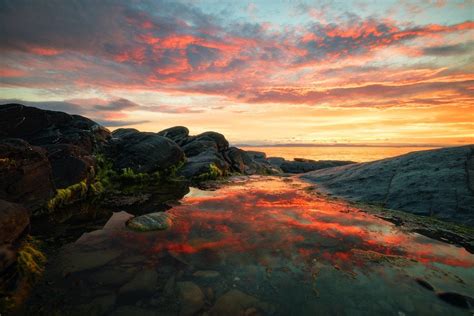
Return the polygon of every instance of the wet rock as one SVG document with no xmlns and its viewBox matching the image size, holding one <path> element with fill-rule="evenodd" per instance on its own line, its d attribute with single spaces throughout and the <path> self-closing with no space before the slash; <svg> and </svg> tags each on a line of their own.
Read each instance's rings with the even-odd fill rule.
<svg viewBox="0 0 474 316">
<path fill-rule="evenodd" d="M 24 140 L 18 139 L 0 139 L 0 199 L 2 199 L 23 204 L 30 210 L 34 210 L 42 206 L 54 195 L 55 189 L 52 179 L 52 169 L 47 157 L 47 151 L 39 147 L 32 146 Z"/>
<path fill-rule="evenodd" d="M 138 173 L 151 173 L 157 171 L 163 171 L 167 169 L 178 165 L 184 161 L 184 153 L 178 145 L 173 141 L 165 137 L 160 136 L 155 133 L 143 132 L 139 132 L 133 129 L 118 129 L 112 133 L 113 138 L 111 141 L 107 150 L 107 155 L 114 163 L 114 168 L 119 171 L 129 168 Z"/>
<path fill-rule="evenodd" d="M 172 224 L 172 220 L 170 215 L 164 212 L 155 212 L 157 213 L 152 213 L 139 216 L 133 218 L 127 222 L 127 226 L 131 229 L 138 231 L 147 232 L 147 231 L 164 230 L 169 228 Z"/>
<path fill-rule="evenodd" d="M 170 139 L 177 143 L 178 145 L 182 145 L 187 141 L 189 136 L 189 129 L 183 126 L 176 126 L 161 131 L 157 133 L 160 136 L 162 136 Z"/>
<path fill-rule="evenodd" d="M 220 274 L 218 271 L 208 270 L 200 270 L 193 273 L 193 276 L 201 278 L 215 278 L 220 276 Z"/>
<path fill-rule="evenodd" d="M 119 293 L 122 294 L 132 293 L 145 292 L 153 292 L 156 287 L 158 275 L 154 269 L 146 269 L 137 273 L 134 278 L 120 288 Z"/>
<path fill-rule="evenodd" d="M 318 189 L 349 200 L 383 204 L 387 208 L 404 211 L 420 215 L 434 216 L 440 219 L 457 222 L 470 226 L 474 226 L 474 193 L 471 189 L 471 185 L 474 180 L 470 167 L 471 163 L 474 159 L 474 144 L 469 146 L 455 147 L 415 152 L 396 157 L 372 162 L 355 164 L 315 171 L 301 177 L 318 184 Z"/>
<path fill-rule="evenodd" d="M 203 293 L 199 287 L 195 283 L 186 281 L 188 282 L 178 282 L 177 285 L 179 292 L 179 294 L 181 305 L 179 316 L 192 316 L 204 307 L 205 301 L 205 297 Z"/>
<path fill-rule="evenodd" d="M 268 304 L 261 302 L 256 298 L 234 289 L 230 291 L 219 297 L 213 307 L 211 308 L 210 313 L 211 316 L 226 315 L 231 316 L 236 315 L 245 315 L 246 311 L 250 315 L 258 315 L 258 310 L 269 311 L 270 307 Z"/>
</svg>

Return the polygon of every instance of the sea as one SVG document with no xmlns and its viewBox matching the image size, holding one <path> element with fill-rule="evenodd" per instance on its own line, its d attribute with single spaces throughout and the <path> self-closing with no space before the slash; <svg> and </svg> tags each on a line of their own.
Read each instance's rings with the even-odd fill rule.
<svg viewBox="0 0 474 316">
<path fill-rule="evenodd" d="M 360 147 L 337 146 L 323 147 L 315 147 L 303 146 L 299 147 L 295 146 L 274 146 L 256 147 L 253 146 L 249 147 L 238 147 L 246 150 L 266 152 L 267 157 L 282 157 L 288 160 L 292 160 L 294 158 L 303 158 L 315 160 L 345 160 L 359 162 L 364 162 L 377 160 L 402 155 L 411 152 L 433 149 L 437 147 L 366 147 L 368 146 Z"/>
</svg>

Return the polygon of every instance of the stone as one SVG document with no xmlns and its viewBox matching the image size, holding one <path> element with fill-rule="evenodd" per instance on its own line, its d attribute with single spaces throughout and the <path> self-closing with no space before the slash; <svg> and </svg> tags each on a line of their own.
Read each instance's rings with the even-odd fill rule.
<svg viewBox="0 0 474 316">
<path fill-rule="evenodd" d="M 196 156 L 204 152 L 209 151 L 218 152 L 218 150 L 217 146 L 215 142 L 211 140 L 197 140 L 184 145 L 182 148 L 185 153 L 186 157 L 191 157 Z"/>
<path fill-rule="evenodd" d="M 283 162 L 284 163 L 286 160 L 284 158 L 280 157 L 268 157 L 266 160 L 271 164 L 279 168 Z"/>
<path fill-rule="evenodd" d="M 317 184 L 317 190 L 353 201 L 373 203 L 378 203 L 388 208 L 426 216 L 434 216 L 439 219 L 461 223 L 465 225 L 474 226 L 474 193 L 472 189 L 474 180 L 474 145 L 463 146 L 413 152 L 401 156 L 370 162 L 354 164 L 314 171 L 302 176 L 302 178 Z"/>
<path fill-rule="evenodd" d="M 172 140 L 178 144 L 178 145 L 182 145 L 183 144 L 187 141 L 189 136 L 189 129 L 183 126 L 176 126 L 161 131 L 157 133 L 160 136 L 166 137 Z"/>
<path fill-rule="evenodd" d="M 234 316 L 245 315 L 246 311 L 257 313 L 255 312 L 259 309 L 268 309 L 268 304 L 261 302 L 256 298 L 240 291 L 235 289 L 232 289 L 217 299 L 217 300 L 213 307 L 211 308 L 210 313 L 211 316 L 217 316 L 221 315 Z"/>
<path fill-rule="evenodd" d="M 32 146 L 25 141 L 20 139 L 5 138 L 0 140 L 0 199 L 21 203 L 30 210 L 33 210 L 42 207 L 54 195 L 55 189 L 52 177 L 52 171 L 51 166 L 48 160 L 46 150 L 36 146 Z"/>
<path fill-rule="evenodd" d="M 155 133 L 145 132 L 139 132 L 133 129 L 118 129 L 112 133 L 113 139 L 111 140 L 106 152 L 108 157 L 113 161 L 114 167 L 117 171 L 121 171 L 126 168 L 130 168 L 137 173 L 151 173 L 157 171 L 163 171 L 176 166 L 183 162 L 185 158 L 184 153 L 180 147 L 173 141 L 165 137 L 160 136 Z"/>
<path fill-rule="evenodd" d="M 199 286 L 192 282 L 187 281 L 185 282 L 178 282 L 177 285 L 179 292 L 181 306 L 179 316 L 191 316 L 195 314 L 204 307 L 205 301 L 205 297 Z"/>
<path fill-rule="evenodd" d="M 216 177 L 224 175 L 229 171 L 229 165 L 224 159 L 221 154 L 213 151 L 205 151 L 198 155 L 193 157 L 189 158 L 186 163 L 180 171 L 180 175 L 181 175 L 188 179 L 195 179 L 201 176 L 214 174 Z"/>
<path fill-rule="evenodd" d="M 248 175 L 257 174 L 273 174 L 281 172 L 280 170 L 269 163 L 263 159 L 254 159 L 245 151 L 241 149 L 234 147 L 230 147 L 222 153 L 227 162 L 229 162 L 232 171 Z"/>
<path fill-rule="evenodd" d="M 172 224 L 171 216 L 167 213 L 163 212 L 157 212 L 155 213 L 151 213 L 135 217 L 131 219 L 126 223 L 128 227 L 133 230 L 145 232 L 149 231 L 162 230 L 168 229 Z"/>
<path fill-rule="evenodd" d="M 215 278 L 220 276 L 220 274 L 218 271 L 208 270 L 199 270 L 195 272 L 194 271 L 193 276 L 201 278 Z"/>
<path fill-rule="evenodd" d="M 51 165 L 53 176 L 53 181 L 57 189 L 66 188 L 72 185 L 91 178 L 95 175 L 95 162 L 92 156 L 79 146 L 68 144 L 56 144 L 54 145 L 48 145 L 44 147 L 48 150 L 48 157 Z"/>
<path fill-rule="evenodd" d="M 67 250 L 62 256 L 64 260 L 63 264 L 63 269 L 65 274 L 72 273 L 97 268 L 105 265 L 111 261 L 119 257 L 123 253 L 117 249 L 105 249 L 90 251 L 85 251 L 77 252 L 72 249 L 72 251 Z"/>
<path fill-rule="evenodd" d="M 195 136 L 193 140 L 209 140 L 214 141 L 218 149 L 218 151 L 222 151 L 227 149 L 229 146 L 229 144 L 225 137 L 221 134 L 216 132 L 210 131 L 208 131 Z"/>
<path fill-rule="evenodd" d="M 134 278 L 124 285 L 119 289 L 119 293 L 121 294 L 137 292 L 152 292 L 156 289 L 158 274 L 154 269 L 146 269 L 137 273 Z"/>
</svg>

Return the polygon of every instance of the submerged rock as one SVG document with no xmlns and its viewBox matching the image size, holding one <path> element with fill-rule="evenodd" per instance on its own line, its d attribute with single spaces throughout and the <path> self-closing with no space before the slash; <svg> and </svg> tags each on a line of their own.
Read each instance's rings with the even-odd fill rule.
<svg viewBox="0 0 474 316">
<path fill-rule="evenodd" d="M 194 271 L 193 276 L 201 278 L 215 278 L 220 276 L 220 274 L 218 271 L 208 270 L 199 270 L 195 272 Z"/>
<path fill-rule="evenodd" d="M 118 290 L 121 295 L 130 293 L 149 292 L 153 292 L 155 289 L 158 276 L 157 272 L 153 269 L 146 269 L 137 273 L 134 278 L 124 285 Z"/>
<path fill-rule="evenodd" d="M 191 316 L 196 314 L 200 310 L 204 307 L 205 301 L 205 297 L 199 286 L 192 282 L 186 281 L 188 282 L 177 282 L 177 287 L 178 287 L 181 306 L 179 316 Z"/>
<path fill-rule="evenodd" d="M 301 177 L 318 184 L 318 189 L 349 200 L 382 204 L 385 207 L 422 215 L 434 216 L 440 219 L 458 222 L 467 225 L 474 226 L 474 145 L 413 152 L 401 156 L 365 163 L 361 163 L 315 171 Z"/>
<path fill-rule="evenodd" d="M 256 298 L 238 290 L 231 290 L 218 298 L 216 302 L 210 311 L 210 315 L 213 316 L 226 315 L 230 316 L 249 315 L 259 315 L 258 310 L 261 310 L 267 313 L 270 311 L 271 307 L 267 303 L 261 302 Z"/>
<path fill-rule="evenodd" d="M 143 215 L 133 218 L 127 222 L 127 226 L 131 229 L 138 231 L 147 232 L 147 231 L 164 230 L 169 228 L 172 224 L 172 220 L 170 215 L 164 212 L 157 212 Z"/>
</svg>

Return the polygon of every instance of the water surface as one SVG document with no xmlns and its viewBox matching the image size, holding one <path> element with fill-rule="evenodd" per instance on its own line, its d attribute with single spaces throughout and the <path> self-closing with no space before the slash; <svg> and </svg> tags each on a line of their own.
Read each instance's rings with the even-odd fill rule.
<svg viewBox="0 0 474 316">
<path fill-rule="evenodd" d="M 359 162 L 364 162 L 377 160 L 386 158 L 393 157 L 415 151 L 426 150 L 432 149 L 434 148 L 420 147 L 338 147 L 334 146 L 328 147 L 294 147 L 241 147 L 245 150 L 261 151 L 266 153 L 268 157 L 282 157 L 288 160 L 292 160 L 294 158 L 304 158 L 316 160 L 345 160 Z"/>
<path fill-rule="evenodd" d="M 305 189 L 306 184 L 294 178 L 263 177 L 235 178 L 232 183 L 214 191 L 203 191 L 193 188 L 180 204 L 167 211 L 174 221 L 172 227 L 165 231 L 142 233 L 130 231 L 124 223 L 133 216 L 125 212 L 116 212 L 102 229 L 84 234 L 75 242 L 64 246 L 50 263 L 43 283 L 37 287 L 28 307 L 31 313 L 81 315 L 290 315 L 470 315 L 469 309 L 454 306 L 438 298 L 436 293 L 451 292 L 474 297 L 474 256 L 462 248 L 436 241 L 417 234 L 404 232 L 392 224 L 339 201 L 328 201 Z M 420 279 L 433 287 L 433 291 L 420 285 Z"/>
</svg>

